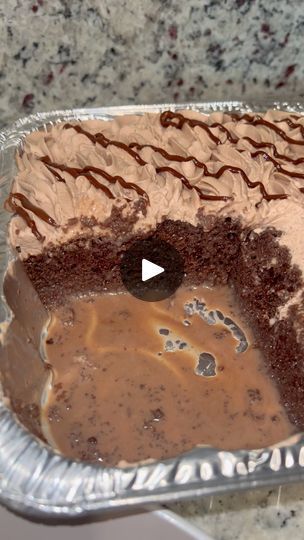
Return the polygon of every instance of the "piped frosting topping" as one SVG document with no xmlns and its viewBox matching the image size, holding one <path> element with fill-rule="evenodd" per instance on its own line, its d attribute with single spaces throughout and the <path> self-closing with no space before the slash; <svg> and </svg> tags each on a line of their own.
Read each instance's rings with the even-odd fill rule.
<svg viewBox="0 0 304 540">
<path fill-rule="evenodd" d="M 304 117 L 269 110 L 265 115 L 215 113 L 207 115 L 192 111 L 173 112 L 167 110 L 161 114 L 148 114 L 117 117 L 110 121 L 90 120 L 72 124 L 58 124 L 47 131 L 33 132 L 25 140 L 22 154 L 17 156 L 18 170 L 7 205 L 15 214 L 10 225 L 11 243 L 18 248 L 22 258 L 39 253 L 50 244 L 60 244 L 80 234 L 86 234 L 83 218 L 90 218 L 90 234 L 111 234 L 105 224 L 115 208 L 126 218 L 135 214 L 134 231 L 151 229 L 164 219 L 177 219 L 197 225 L 202 213 L 239 218 L 246 224 L 257 230 L 272 226 L 282 231 L 282 241 L 291 248 L 295 261 L 303 266 L 298 237 L 304 225 Z"/>
</svg>

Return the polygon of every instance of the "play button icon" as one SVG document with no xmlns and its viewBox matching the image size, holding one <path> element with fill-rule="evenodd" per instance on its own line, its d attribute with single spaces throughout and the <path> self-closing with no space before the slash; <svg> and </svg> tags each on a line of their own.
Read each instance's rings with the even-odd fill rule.
<svg viewBox="0 0 304 540">
<path fill-rule="evenodd" d="M 163 300 L 167 298 L 173 294 L 181 284 L 184 276 L 184 266 L 182 258 L 177 250 L 165 241 L 154 238 L 150 238 L 134 242 L 123 255 L 120 266 L 121 279 L 127 290 L 134 296 L 142 300 L 153 302 Z"/>
<path fill-rule="evenodd" d="M 160 274 L 165 271 L 164 268 L 146 259 L 142 259 L 142 280 L 143 282 L 148 280 Z"/>
</svg>

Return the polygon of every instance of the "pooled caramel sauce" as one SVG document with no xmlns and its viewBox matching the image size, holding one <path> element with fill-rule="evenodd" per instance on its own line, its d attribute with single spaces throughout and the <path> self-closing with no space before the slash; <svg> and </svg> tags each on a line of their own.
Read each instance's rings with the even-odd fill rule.
<svg viewBox="0 0 304 540">
<path fill-rule="evenodd" d="M 42 418 L 45 434 L 50 443 L 64 455 L 109 465 L 116 465 L 123 461 L 132 463 L 149 458 L 162 459 L 172 457 L 203 444 L 225 449 L 261 448 L 283 440 L 294 432 L 280 403 L 277 391 L 266 371 L 260 351 L 254 344 L 251 332 L 241 319 L 231 292 L 226 288 L 209 289 L 205 287 L 191 288 L 180 287 L 173 297 L 157 303 L 144 302 L 124 293 L 113 295 L 108 294 L 76 299 L 53 313 L 45 343 L 46 357 L 52 368 L 52 382 L 46 390 Z"/>
</svg>

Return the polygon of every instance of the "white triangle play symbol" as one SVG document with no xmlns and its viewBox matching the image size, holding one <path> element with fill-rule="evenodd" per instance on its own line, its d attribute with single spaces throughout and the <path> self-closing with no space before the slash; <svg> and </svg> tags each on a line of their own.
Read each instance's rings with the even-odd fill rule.
<svg viewBox="0 0 304 540">
<path fill-rule="evenodd" d="M 142 280 L 143 282 L 148 280 L 164 272 L 164 268 L 155 264 L 152 262 L 146 259 L 142 259 Z"/>
</svg>

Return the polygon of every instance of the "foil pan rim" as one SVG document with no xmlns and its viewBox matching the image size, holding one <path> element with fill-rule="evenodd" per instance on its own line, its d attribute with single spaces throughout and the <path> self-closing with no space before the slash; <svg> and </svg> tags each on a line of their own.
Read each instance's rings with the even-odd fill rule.
<svg viewBox="0 0 304 540">
<path fill-rule="evenodd" d="M 257 450 L 222 451 L 209 447 L 199 447 L 176 458 L 121 468 L 108 468 L 75 461 L 63 457 L 51 450 L 22 427 L 0 395 L 0 502 L 14 510 L 33 517 L 65 518 L 124 509 L 150 504 L 189 499 L 199 495 L 208 495 L 224 492 L 300 481 L 304 479 L 304 437 L 299 434 L 280 444 L 269 448 Z M 146 112 L 159 112 L 166 109 L 177 110 L 191 108 L 202 112 L 227 111 L 263 111 L 269 108 L 280 109 L 304 114 L 304 104 L 295 100 L 277 101 L 270 100 L 260 102 L 226 101 L 191 103 L 107 107 L 86 109 L 61 110 L 34 114 L 18 120 L 10 127 L 0 131 L 0 202 L 2 206 L 8 192 L 12 178 L 6 171 L 7 163 L 21 144 L 25 135 L 32 131 L 57 122 L 75 119 L 102 118 L 107 119 L 124 114 L 142 114 Z M 2 285 L 9 258 L 6 236 L 8 217 L 1 211 L 0 216 L 0 278 L 1 282 L 0 319 L 2 323 L 9 319 L 9 311 L 4 299 Z"/>
</svg>

